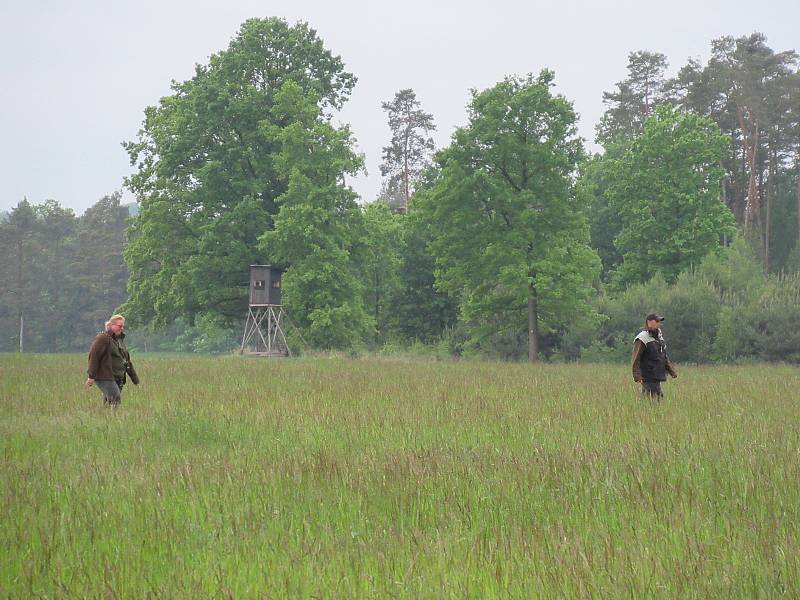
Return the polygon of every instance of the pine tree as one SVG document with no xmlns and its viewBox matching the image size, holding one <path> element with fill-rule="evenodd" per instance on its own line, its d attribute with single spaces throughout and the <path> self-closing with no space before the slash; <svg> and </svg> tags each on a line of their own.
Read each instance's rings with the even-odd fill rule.
<svg viewBox="0 0 800 600">
<path fill-rule="evenodd" d="M 382 175 L 386 178 L 383 185 L 382 196 L 393 208 L 403 211 L 407 210 L 421 173 L 430 163 L 431 154 L 434 148 L 434 143 L 430 133 L 436 129 L 432 114 L 424 112 L 412 89 L 403 89 L 396 93 L 392 101 L 382 103 L 382 109 L 388 113 L 388 123 L 392 134 L 390 144 L 383 148 L 383 162 L 380 168 Z"/>
</svg>

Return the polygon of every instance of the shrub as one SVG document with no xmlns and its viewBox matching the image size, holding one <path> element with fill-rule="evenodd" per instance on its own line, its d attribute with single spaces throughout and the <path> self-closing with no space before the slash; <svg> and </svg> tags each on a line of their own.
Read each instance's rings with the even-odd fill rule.
<svg viewBox="0 0 800 600">
<path fill-rule="evenodd" d="M 697 275 L 707 281 L 717 289 L 721 300 L 728 305 L 740 302 L 748 302 L 754 300 L 765 283 L 766 279 L 757 251 L 753 247 L 744 237 L 740 236 L 727 248 L 722 248 L 717 252 L 708 255 L 697 269 Z"/>
<path fill-rule="evenodd" d="M 716 337 L 715 349 L 717 358 L 723 360 L 736 360 L 754 358 L 772 361 L 782 361 L 800 364 L 800 272 L 788 275 L 770 278 L 760 290 L 758 297 L 753 302 L 727 307 L 722 311 Z"/>
</svg>

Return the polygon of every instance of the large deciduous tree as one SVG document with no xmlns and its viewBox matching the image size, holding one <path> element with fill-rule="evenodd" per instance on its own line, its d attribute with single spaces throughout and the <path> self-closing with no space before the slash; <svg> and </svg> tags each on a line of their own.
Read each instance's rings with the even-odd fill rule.
<svg viewBox="0 0 800 600">
<path fill-rule="evenodd" d="M 288 82 L 317 101 L 316 112 L 328 116 L 347 100 L 356 78 L 345 71 L 342 61 L 325 48 L 315 31 L 302 22 L 292 26 L 278 18 L 247 20 L 227 49 L 211 56 L 207 64 L 197 66 L 193 79 L 173 84 L 173 93 L 145 111 L 145 119 L 137 139 L 125 145 L 137 170 L 126 182 L 140 202 L 140 212 L 132 226 L 125 255 L 130 273 L 130 297 L 125 307 L 132 318 L 164 324 L 182 316 L 192 321 L 197 314 L 207 314 L 232 322 L 241 318 L 246 305 L 247 265 L 272 260 L 258 247 L 258 237 L 271 227 L 279 207 L 278 198 L 288 192 L 291 179 L 277 169 L 276 158 L 284 149 L 282 131 L 292 125 L 295 114 L 274 110 L 278 94 Z"/>
<path fill-rule="evenodd" d="M 381 173 L 385 177 L 382 194 L 392 207 L 405 211 L 414 192 L 418 180 L 424 169 L 429 165 L 434 143 L 430 133 L 436 129 L 432 114 L 424 112 L 412 89 L 402 89 L 396 93 L 392 101 L 382 103 L 383 110 L 387 112 L 391 138 L 389 145 L 382 149 Z"/>
<path fill-rule="evenodd" d="M 363 234 L 363 224 L 355 192 L 344 183 L 344 175 L 355 174 L 362 168 L 363 159 L 352 151 L 353 141 L 348 127 L 335 128 L 321 115 L 318 96 L 305 92 L 296 82 L 286 82 L 278 94 L 272 111 L 273 121 L 261 123 L 264 135 L 277 141 L 280 151 L 273 157 L 277 180 L 285 183 L 286 191 L 274 200 L 280 209 L 274 220 L 274 228 L 260 235 L 260 249 L 275 263 L 288 268 L 284 280 L 283 302 L 291 314 L 293 322 L 304 330 L 306 342 L 320 348 L 347 348 L 359 345 L 374 325 L 363 305 L 363 284 L 359 279 L 358 264 L 350 258 L 354 247 Z"/>
<path fill-rule="evenodd" d="M 648 280 L 655 272 L 660 271 L 668 281 L 674 281 L 680 272 L 699 263 L 709 252 L 718 247 L 724 235 L 732 236 L 735 230 L 733 217 L 722 201 L 720 190 L 724 172 L 721 162 L 726 155 L 729 142 L 712 120 L 693 114 L 681 114 L 669 105 L 663 105 L 645 122 L 643 131 L 623 154 L 611 162 L 607 194 L 610 206 L 617 212 L 621 222 L 621 230 L 614 243 L 624 260 L 613 274 L 617 284 L 623 286 Z"/>
<path fill-rule="evenodd" d="M 437 259 L 439 286 L 464 298 L 462 309 L 465 319 L 510 331 L 520 331 L 527 321 L 529 361 L 539 359 L 540 333 L 562 327 L 576 317 L 592 313 L 587 302 L 599 270 L 599 257 L 588 247 L 588 228 L 574 191 L 574 176 L 582 151 L 581 139 L 576 136 L 576 115 L 569 101 L 551 93 L 554 75 L 546 69 L 537 76 L 511 77 L 482 92 L 474 92 L 469 107 L 469 123 L 455 132 L 450 146 L 437 156 L 441 169 L 437 182 L 420 198 L 435 235 L 429 247 Z M 478 325 L 477 334 L 485 333 Z"/>
</svg>

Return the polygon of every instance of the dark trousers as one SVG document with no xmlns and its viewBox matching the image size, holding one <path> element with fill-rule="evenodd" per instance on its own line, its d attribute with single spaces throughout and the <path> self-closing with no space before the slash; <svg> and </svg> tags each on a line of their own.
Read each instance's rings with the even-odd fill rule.
<svg viewBox="0 0 800 600">
<path fill-rule="evenodd" d="M 654 400 L 660 400 L 663 398 L 663 394 L 660 381 L 642 381 L 642 394 L 647 397 Z"/>
<path fill-rule="evenodd" d="M 124 385 L 124 381 L 104 380 L 96 380 L 95 383 L 98 388 L 104 396 L 104 404 L 110 406 L 118 406 L 121 402 L 122 389 Z"/>
</svg>

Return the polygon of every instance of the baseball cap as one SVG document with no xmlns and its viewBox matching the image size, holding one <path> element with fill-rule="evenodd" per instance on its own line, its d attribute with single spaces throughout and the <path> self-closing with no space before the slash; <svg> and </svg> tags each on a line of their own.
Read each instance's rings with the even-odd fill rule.
<svg viewBox="0 0 800 600">
<path fill-rule="evenodd" d="M 664 321 L 665 319 L 664 317 L 656 313 L 650 313 L 645 317 L 645 321 L 650 321 L 652 320 L 660 322 Z"/>
</svg>

